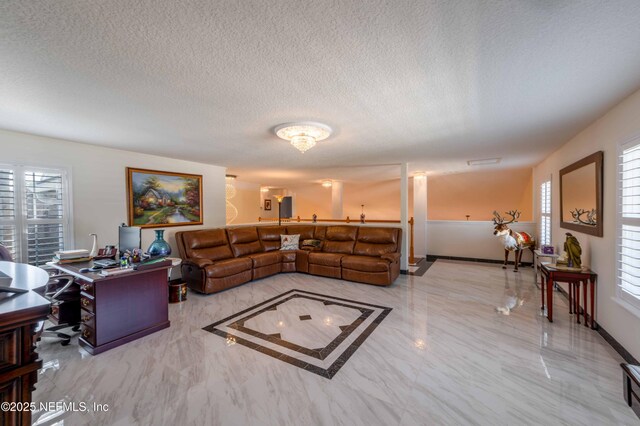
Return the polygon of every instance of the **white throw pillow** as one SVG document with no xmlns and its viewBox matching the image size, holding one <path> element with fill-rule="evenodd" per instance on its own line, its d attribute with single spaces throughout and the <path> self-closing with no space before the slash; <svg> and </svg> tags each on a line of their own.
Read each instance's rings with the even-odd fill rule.
<svg viewBox="0 0 640 426">
<path fill-rule="evenodd" d="M 298 250 L 299 248 L 299 241 L 300 235 L 298 234 L 294 234 L 296 235 L 281 235 L 281 246 L 280 250 Z"/>
</svg>

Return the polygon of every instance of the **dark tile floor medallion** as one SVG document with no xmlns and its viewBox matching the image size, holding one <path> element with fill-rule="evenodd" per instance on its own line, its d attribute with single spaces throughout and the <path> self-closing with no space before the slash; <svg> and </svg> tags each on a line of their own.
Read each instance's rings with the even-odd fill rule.
<svg viewBox="0 0 640 426">
<path fill-rule="evenodd" d="M 306 370 L 331 379 L 390 312 L 391 308 L 300 290 L 291 290 L 203 328 L 205 330 L 225 338 L 232 344 L 240 344 Z"/>
</svg>

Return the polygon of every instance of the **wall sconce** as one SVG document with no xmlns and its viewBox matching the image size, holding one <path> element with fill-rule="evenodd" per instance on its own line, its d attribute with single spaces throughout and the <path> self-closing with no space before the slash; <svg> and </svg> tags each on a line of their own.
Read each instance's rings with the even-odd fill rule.
<svg viewBox="0 0 640 426">
<path fill-rule="evenodd" d="M 332 181 L 330 180 L 324 180 L 323 182 L 322 180 L 322 185 L 324 188 L 328 188 L 332 187 Z"/>
<path fill-rule="evenodd" d="M 268 187 L 261 187 L 260 190 L 260 192 L 265 193 L 269 192 L 270 188 Z"/>
</svg>

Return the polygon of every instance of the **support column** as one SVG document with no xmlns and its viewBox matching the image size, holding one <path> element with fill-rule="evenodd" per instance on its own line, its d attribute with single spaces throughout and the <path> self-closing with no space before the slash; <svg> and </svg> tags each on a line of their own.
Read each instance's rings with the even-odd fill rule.
<svg viewBox="0 0 640 426">
<path fill-rule="evenodd" d="M 409 243 L 410 237 L 409 233 L 408 214 L 409 209 L 408 202 L 408 163 L 401 163 L 400 170 L 401 177 L 400 182 L 400 201 L 401 225 L 403 232 L 402 241 L 403 243 L 401 261 L 400 267 L 401 271 L 408 272 L 408 263 Z"/>
<path fill-rule="evenodd" d="M 343 214 L 343 182 L 337 181 L 332 181 L 332 219 L 344 219 Z"/>
<path fill-rule="evenodd" d="M 416 174 L 413 178 L 413 198 L 414 236 L 414 249 L 415 257 L 418 258 L 425 257 L 427 252 L 426 247 L 426 235 L 427 201 L 427 178 L 425 174 Z"/>
</svg>

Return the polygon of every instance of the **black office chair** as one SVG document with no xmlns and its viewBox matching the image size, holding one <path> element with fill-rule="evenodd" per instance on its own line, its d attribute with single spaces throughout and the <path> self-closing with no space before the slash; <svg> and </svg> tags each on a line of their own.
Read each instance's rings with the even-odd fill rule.
<svg viewBox="0 0 640 426">
<path fill-rule="evenodd" d="M 51 276 L 47 284 L 42 287 L 33 290 L 40 294 L 51 302 L 49 320 L 56 325 L 44 329 L 44 323 L 41 331 L 38 336 L 38 341 L 43 337 L 56 337 L 62 339 L 60 342 L 63 346 L 69 345 L 72 335 L 59 331 L 70 327 L 75 332 L 79 332 L 81 320 L 80 295 L 80 286 L 74 281 L 74 277 L 70 275 L 60 274 Z"/>
<path fill-rule="evenodd" d="M 68 345 L 72 336 L 58 331 L 67 328 L 71 328 L 75 332 L 79 331 L 81 321 L 80 306 L 80 288 L 78 284 L 74 282 L 74 277 L 70 275 L 59 274 L 55 275 L 51 275 L 49 280 L 45 286 L 33 290 L 51 302 L 49 320 L 57 325 L 44 329 L 44 320 L 40 331 L 37 333 L 39 341 L 41 337 L 56 337 L 62 339 L 60 343 L 64 346 Z M 12 256 L 9 250 L 0 243 L 0 260 L 5 261 L 13 262 Z"/>
</svg>

